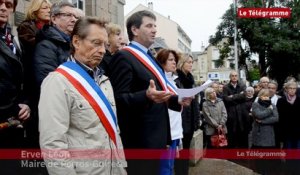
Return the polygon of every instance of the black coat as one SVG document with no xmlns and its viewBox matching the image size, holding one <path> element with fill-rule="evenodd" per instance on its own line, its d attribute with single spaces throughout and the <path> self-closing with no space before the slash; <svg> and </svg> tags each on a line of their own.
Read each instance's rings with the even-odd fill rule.
<svg viewBox="0 0 300 175">
<path fill-rule="evenodd" d="M 199 128 L 200 118 L 200 112 L 198 100 L 197 98 L 200 98 L 197 96 L 190 102 L 192 103 L 188 106 L 183 107 L 182 116 L 182 121 L 183 133 L 187 134 L 191 134 L 192 133 Z M 186 75 L 181 71 L 179 70 L 177 70 L 178 78 L 176 79 L 175 80 L 177 87 L 182 88 L 188 89 L 194 87 L 194 79 L 192 75 L 190 73 Z"/>
<path fill-rule="evenodd" d="M 112 59 L 113 56 L 109 50 L 106 50 L 106 52 L 102 60 L 99 65 L 99 67 L 101 67 L 104 71 L 104 75 L 107 75 L 105 76 L 110 77 L 110 68 L 111 70 L 110 65 L 111 67 L 110 63 Z"/>
<path fill-rule="evenodd" d="M 243 131 L 248 132 L 250 128 L 251 124 L 249 114 L 247 110 L 246 101 L 246 96 L 244 92 L 246 88 L 247 87 L 243 84 L 239 82 L 238 83 L 235 89 L 230 82 L 224 86 L 223 91 L 223 100 L 225 104 L 228 116 L 227 121 L 227 126 L 228 130 L 230 133 L 234 133 L 237 131 Z M 232 97 L 228 97 L 231 96 L 232 94 Z"/>
<path fill-rule="evenodd" d="M 280 141 L 285 141 L 290 140 L 288 141 L 295 140 L 299 140 L 300 138 L 300 128 L 299 126 L 300 120 L 299 116 L 300 112 L 300 97 L 297 96 L 295 101 L 294 104 L 292 104 L 288 103 L 285 94 L 282 98 L 278 99 L 277 103 L 277 107 L 279 115 L 279 133 L 278 131 Z"/>
<path fill-rule="evenodd" d="M 16 56 L 9 47 L 1 40 L 0 41 L 0 122 L 4 121 L 8 118 L 12 116 L 17 116 L 19 111 L 18 103 L 25 102 L 21 99 L 22 95 L 21 90 L 23 78 L 23 70 L 22 65 L 17 54 Z"/>
<path fill-rule="evenodd" d="M 67 59 L 70 55 L 70 42 L 63 38 L 63 37 L 59 32 L 57 29 L 52 26 L 48 25 L 45 25 L 40 31 L 36 37 L 37 43 L 33 59 L 33 66 L 37 88 L 39 89 L 41 84 L 44 79 L 49 73 L 53 71 L 61 64 L 67 60 Z"/>
<path fill-rule="evenodd" d="M 20 46 L 22 50 L 22 54 L 21 61 L 23 65 L 24 71 L 24 90 L 29 96 L 31 104 L 31 109 L 38 105 L 37 104 L 36 99 L 37 99 L 39 95 L 36 90 L 34 85 L 35 83 L 34 73 L 33 68 L 33 55 L 35 50 L 36 42 L 36 35 L 38 31 L 38 29 L 36 26 L 34 21 L 30 21 L 26 20 L 27 21 L 24 21 L 19 25 L 17 29 Z"/>
<path fill-rule="evenodd" d="M 150 79 L 154 80 L 158 90 L 162 89 L 154 75 L 136 58 L 132 54 L 125 50 L 121 50 L 114 55 L 111 64 L 112 66 L 110 79 L 114 90 L 115 99 L 116 99 L 118 121 L 120 129 L 122 141 L 125 148 L 150 148 L 157 149 L 165 148 L 170 139 L 170 126 L 168 112 L 168 107 L 167 103 L 155 103 L 147 98 L 146 91 L 148 88 Z M 182 108 L 177 102 L 178 98 L 172 97 L 169 101 L 169 107 L 178 111 Z"/>
</svg>

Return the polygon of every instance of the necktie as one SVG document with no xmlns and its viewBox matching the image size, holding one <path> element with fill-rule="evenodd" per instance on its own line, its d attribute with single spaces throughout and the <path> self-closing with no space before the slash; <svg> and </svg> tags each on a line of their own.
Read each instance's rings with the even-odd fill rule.
<svg viewBox="0 0 300 175">
<path fill-rule="evenodd" d="M 150 50 L 148 50 L 147 53 L 151 58 L 155 60 Z"/>
</svg>

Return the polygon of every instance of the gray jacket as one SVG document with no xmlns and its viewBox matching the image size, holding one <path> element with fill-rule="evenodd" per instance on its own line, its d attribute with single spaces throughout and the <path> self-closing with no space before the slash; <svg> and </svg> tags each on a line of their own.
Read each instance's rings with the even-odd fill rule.
<svg viewBox="0 0 300 175">
<path fill-rule="evenodd" d="M 275 146 L 275 138 L 274 127 L 274 123 L 278 122 L 279 117 L 278 116 L 278 112 L 276 106 L 272 104 L 273 109 L 264 107 L 257 102 L 254 102 L 252 106 L 252 114 L 254 118 L 252 130 L 252 144 L 256 146 L 260 146 L 265 147 Z M 262 121 L 257 123 L 256 119 Z"/>
<path fill-rule="evenodd" d="M 48 171 L 50 175 L 60 175 L 64 174 L 73 175 L 83 175 L 116 174 L 125 175 L 126 162 L 120 137 L 116 134 L 117 143 L 117 147 L 114 145 L 102 123 L 89 103 L 64 76 L 56 72 L 51 72 L 42 83 L 40 100 L 39 105 L 39 119 L 40 141 L 41 149 L 51 152 L 60 149 L 64 149 L 67 153 L 60 151 L 60 153 L 70 154 L 71 157 L 66 157 L 65 159 L 45 158 Z M 115 105 L 112 87 L 107 77 L 102 76 L 98 83 L 101 89 L 106 96 L 115 111 Z"/>
<path fill-rule="evenodd" d="M 225 133 L 227 133 L 226 123 L 227 119 L 227 114 L 225 106 L 222 100 L 218 98 L 217 99 L 215 103 L 213 103 L 209 100 L 205 101 L 203 104 L 203 113 L 205 120 L 206 124 L 205 127 L 205 131 L 206 135 L 213 135 L 219 125 L 222 125 L 224 128 Z"/>
</svg>

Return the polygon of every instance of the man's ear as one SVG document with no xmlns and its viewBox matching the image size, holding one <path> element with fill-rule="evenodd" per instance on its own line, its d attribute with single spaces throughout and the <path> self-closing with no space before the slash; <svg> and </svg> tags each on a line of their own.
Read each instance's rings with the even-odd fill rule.
<svg viewBox="0 0 300 175">
<path fill-rule="evenodd" d="M 55 23 L 57 22 L 55 22 L 57 17 L 55 16 L 51 16 L 50 19 L 51 24 L 54 26 L 57 25 Z"/>
<path fill-rule="evenodd" d="M 78 47 L 79 48 L 80 43 L 80 39 L 78 35 L 74 35 L 72 39 L 72 43 L 74 47 L 75 51 Z"/>
<path fill-rule="evenodd" d="M 135 36 L 139 35 L 137 33 L 138 28 L 136 26 L 132 26 L 131 29 L 132 32 L 134 36 Z"/>
</svg>

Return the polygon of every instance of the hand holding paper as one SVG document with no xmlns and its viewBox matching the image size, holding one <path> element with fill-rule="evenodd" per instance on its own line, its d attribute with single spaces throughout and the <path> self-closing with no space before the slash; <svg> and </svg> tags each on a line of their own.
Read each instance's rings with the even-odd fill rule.
<svg viewBox="0 0 300 175">
<path fill-rule="evenodd" d="M 176 91 L 178 94 L 178 98 L 180 99 L 188 97 L 192 97 L 194 96 L 205 89 L 213 83 L 213 81 L 211 81 L 210 79 L 208 80 L 202 85 L 194 88 L 188 89 L 176 89 Z"/>
</svg>

